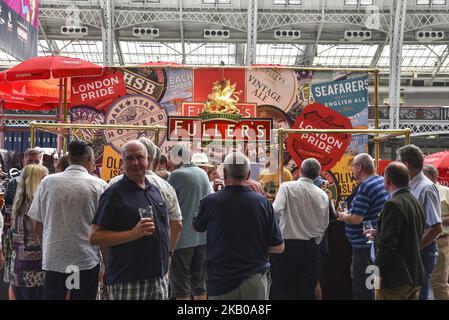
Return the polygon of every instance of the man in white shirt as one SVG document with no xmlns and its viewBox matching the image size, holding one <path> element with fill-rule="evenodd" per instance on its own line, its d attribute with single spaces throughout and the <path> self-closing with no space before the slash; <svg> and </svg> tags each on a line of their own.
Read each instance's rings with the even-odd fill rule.
<svg viewBox="0 0 449 320">
<path fill-rule="evenodd" d="M 285 243 L 285 249 L 283 253 L 271 257 L 273 283 L 271 289 L 271 299 L 313 299 L 315 287 L 319 277 L 319 261 L 320 257 L 319 246 L 329 222 L 329 200 L 327 194 L 320 188 L 313 184 L 313 180 L 319 176 L 321 169 L 320 163 L 315 158 L 310 158 L 303 161 L 301 165 L 302 176 L 296 181 L 282 182 L 273 205 L 275 212 L 280 217 L 280 227 Z"/>
<path fill-rule="evenodd" d="M 98 278 L 100 259 L 99 247 L 91 245 L 89 240 L 90 228 L 101 195 L 107 187 L 106 182 L 92 175 L 95 168 L 95 160 L 93 148 L 86 141 L 74 140 L 69 145 L 69 160 L 71 165 L 63 172 L 47 176 L 41 182 L 36 192 L 28 214 L 33 221 L 34 227 L 42 245 L 43 256 L 42 268 L 45 272 L 44 291 L 44 300 L 65 300 L 68 290 L 70 293 L 70 299 L 91 300 L 95 299 L 98 287 Z"/>
<path fill-rule="evenodd" d="M 443 231 L 437 238 L 438 254 L 437 262 L 432 273 L 431 279 L 432 281 L 432 287 L 435 300 L 449 300 L 449 286 L 448 282 L 449 274 L 449 188 L 438 183 L 439 174 L 437 169 L 431 165 L 424 165 L 423 172 L 436 186 L 439 192 L 441 207 L 441 215 Z"/>
</svg>

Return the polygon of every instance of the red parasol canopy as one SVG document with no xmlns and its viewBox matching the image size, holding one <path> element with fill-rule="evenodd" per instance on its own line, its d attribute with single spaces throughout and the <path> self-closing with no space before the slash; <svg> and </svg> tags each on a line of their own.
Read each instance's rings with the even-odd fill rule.
<svg viewBox="0 0 449 320">
<path fill-rule="evenodd" d="M 1 72 L 0 77 L 3 81 L 0 80 L 0 99 L 5 102 L 4 106 L 6 109 L 27 110 L 41 110 L 54 109 L 59 103 L 59 80 L 55 79 L 37 80 L 27 80 L 10 82 L 5 80 L 5 72 Z M 70 96 L 68 100 L 70 101 Z"/>
<path fill-rule="evenodd" d="M 98 76 L 102 75 L 104 69 L 100 66 L 80 59 L 60 56 L 47 56 L 43 57 L 36 57 L 25 61 L 6 71 L 5 72 L 7 81 L 28 80 L 38 79 L 61 78 L 79 77 Z"/>
<path fill-rule="evenodd" d="M 447 186 L 449 185 L 449 151 L 442 151 L 432 154 L 428 155 L 424 157 L 424 164 L 428 164 L 433 166 L 438 170 L 439 174 L 439 180 L 440 184 Z"/>
<path fill-rule="evenodd" d="M 7 93 L 0 92 L 0 100 L 3 100 L 5 109 L 22 110 L 50 110 L 55 108 L 59 104 L 59 100 L 57 97 L 35 96 L 16 94 L 12 95 Z"/>
</svg>

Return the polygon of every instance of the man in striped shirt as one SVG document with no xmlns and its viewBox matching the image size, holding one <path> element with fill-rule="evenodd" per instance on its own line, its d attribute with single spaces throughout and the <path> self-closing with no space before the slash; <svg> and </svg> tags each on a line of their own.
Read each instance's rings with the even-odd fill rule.
<svg viewBox="0 0 449 320">
<path fill-rule="evenodd" d="M 371 244 L 366 242 L 369 240 L 363 235 L 363 221 L 370 221 L 373 227 L 376 227 L 379 212 L 381 211 L 387 199 L 388 193 L 384 185 L 384 181 L 383 177 L 376 175 L 375 172 L 374 161 L 370 155 L 365 153 L 361 153 L 354 158 L 352 165 L 353 176 L 359 186 L 357 191 L 351 204 L 348 204 L 349 208 L 348 212 L 338 212 L 338 220 L 345 222 L 346 236 L 350 242 L 353 250 L 351 269 L 351 274 L 353 281 L 353 298 L 356 300 L 374 300 L 374 291 L 366 286 L 366 280 L 367 276 L 366 271 L 367 267 L 373 264 L 370 255 Z"/>
</svg>

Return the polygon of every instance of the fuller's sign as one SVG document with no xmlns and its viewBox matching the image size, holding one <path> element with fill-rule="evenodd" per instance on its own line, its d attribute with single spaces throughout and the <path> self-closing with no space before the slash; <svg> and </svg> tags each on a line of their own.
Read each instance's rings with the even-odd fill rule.
<svg viewBox="0 0 449 320">
<path fill-rule="evenodd" d="M 204 103 L 192 102 L 183 102 L 182 105 L 182 116 L 197 117 L 204 109 Z M 236 103 L 236 107 L 243 118 L 253 118 L 257 117 L 257 105 L 254 103 Z"/>
<path fill-rule="evenodd" d="M 244 118 L 239 122 L 228 119 L 215 119 L 212 121 L 201 121 L 200 119 L 192 117 L 183 117 L 175 116 L 168 119 L 167 133 L 168 140 L 181 141 L 190 141 L 194 140 L 209 141 L 233 141 L 264 142 L 269 142 L 271 137 L 272 119 L 252 118 Z"/>
</svg>

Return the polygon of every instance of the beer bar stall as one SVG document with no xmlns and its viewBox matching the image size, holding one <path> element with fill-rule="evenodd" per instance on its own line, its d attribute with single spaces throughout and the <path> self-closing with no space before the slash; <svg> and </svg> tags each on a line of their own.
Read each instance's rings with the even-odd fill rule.
<svg viewBox="0 0 449 320">
<path fill-rule="evenodd" d="M 36 131 L 46 130 L 64 136 L 63 140 L 78 138 L 92 142 L 97 160 L 97 175 L 107 181 L 120 172 L 120 146 L 126 142 L 144 135 L 156 142 L 165 155 L 174 144 L 181 142 L 188 144 L 193 151 L 206 153 L 211 162 L 220 163 L 229 150 L 238 149 L 246 153 L 255 169 L 251 176 L 257 180 L 259 171 L 270 161 L 278 162 L 275 171 L 280 183 L 285 167 L 297 178 L 302 160 L 312 156 L 320 161 L 323 170 L 322 174 L 336 202 L 350 195 L 356 183 L 351 178 L 351 161 L 356 154 L 368 151 L 368 142 L 372 140 L 377 165 L 379 157 L 379 144 L 385 135 L 404 135 L 409 142 L 410 129 L 392 131 L 378 130 L 378 93 L 379 71 L 375 69 L 290 68 L 270 65 L 245 67 L 198 67 L 158 64 L 145 66 L 106 67 L 100 76 L 72 78 L 70 82 L 71 105 L 67 110 L 67 123 L 46 124 L 39 122 L 31 122 L 31 145 L 35 146 Z M 345 238 L 343 222 L 334 222 L 329 227 L 329 256 L 325 259 L 322 283 L 324 298 L 334 299 L 352 298 L 349 270 L 351 250 Z M 375 129 L 368 129 L 368 87 L 371 82 L 374 87 L 374 99 Z"/>
</svg>

